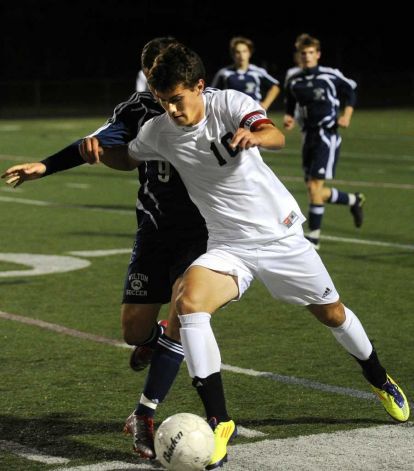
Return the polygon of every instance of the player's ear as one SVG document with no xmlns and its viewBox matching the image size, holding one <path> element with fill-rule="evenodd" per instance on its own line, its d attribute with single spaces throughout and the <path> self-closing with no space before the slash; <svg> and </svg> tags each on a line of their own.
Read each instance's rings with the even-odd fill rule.
<svg viewBox="0 0 414 471">
<path fill-rule="evenodd" d="M 199 80 L 196 86 L 196 89 L 198 93 L 198 95 L 202 93 L 205 87 L 205 83 L 204 79 L 199 79 Z"/>
</svg>

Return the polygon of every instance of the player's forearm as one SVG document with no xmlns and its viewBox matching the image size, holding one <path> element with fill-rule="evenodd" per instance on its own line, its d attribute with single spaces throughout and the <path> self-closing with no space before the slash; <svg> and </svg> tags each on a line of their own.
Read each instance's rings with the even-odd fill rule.
<svg viewBox="0 0 414 471">
<path fill-rule="evenodd" d="M 273 85 L 269 90 L 266 95 L 264 99 L 261 103 L 262 107 L 266 110 L 268 109 L 273 102 L 278 96 L 280 92 L 280 88 L 276 85 Z"/>
<path fill-rule="evenodd" d="M 121 145 L 123 146 L 103 147 L 100 155 L 100 159 L 102 163 L 111 168 L 117 170 L 126 171 L 130 171 L 138 166 L 138 162 L 130 157 L 128 153 L 128 145 Z"/>
<path fill-rule="evenodd" d="M 79 166 L 85 163 L 83 159 L 78 150 L 79 140 L 78 142 L 73 143 L 65 148 L 50 156 L 42 160 L 41 163 L 45 165 L 46 171 L 43 176 L 43 177 L 57 172 L 62 171 Z"/>
<path fill-rule="evenodd" d="M 256 131 L 254 132 L 255 136 L 258 140 L 260 147 L 271 149 L 282 149 L 285 145 L 285 137 L 283 133 L 273 125 L 268 124 L 262 126 Z"/>
<path fill-rule="evenodd" d="M 355 109 L 351 106 L 346 106 L 344 109 L 343 116 L 346 120 L 350 121 L 352 117 L 354 110 Z"/>
</svg>

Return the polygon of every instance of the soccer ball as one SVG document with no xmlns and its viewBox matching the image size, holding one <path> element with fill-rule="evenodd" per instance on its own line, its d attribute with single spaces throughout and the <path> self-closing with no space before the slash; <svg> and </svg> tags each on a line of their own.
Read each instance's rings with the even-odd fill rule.
<svg viewBox="0 0 414 471">
<path fill-rule="evenodd" d="M 164 420 L 158 429 L 155 435 L 155 447 L 156 457 L 167 470 L 176 471 L 189 471 L 204 470 L 210 461 L 215 448 L 213 431 L 205 420 L 197 415 L 189 413 L 178 413 Z"/>
</svg>

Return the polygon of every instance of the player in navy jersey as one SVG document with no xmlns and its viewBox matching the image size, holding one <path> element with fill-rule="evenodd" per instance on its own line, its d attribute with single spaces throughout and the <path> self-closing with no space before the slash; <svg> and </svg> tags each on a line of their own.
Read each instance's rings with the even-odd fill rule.
<svg viewBox="0 0 414 471">
<path fill-rule="evenodd" d="M 327 188 L 324 181 L 334 179 L 336 166 L 338 161 L 341 138 L 338 132 L 338 127 L 347 128 L 350 124 L 356 100 L 356 82 L 345 77 L 339 70 L 317 65 L 321 54 L 319 40 L 303 33 L 297 39 L 295 44 L 301 68 L 288 76 L 285 84 L 286 100 L 286 113 L 284 119 L 284 127 L 290 131 L 294 126 L 295 120 L 299 121 L 304 137 L 302 151 L 302 163 L 308 192 L 309 206 L 308 222 L 309 226 L 308 238 L 318 249 L 323 216 L 326 203 L 345 205 L 349 206 L 356 227 L 361 227 L 363 220 L 363 212 L 362 207 L 365 201 L 365 196 L 361 193 L 346 193 L 335 188 Z M 344 109 L 342 116 L 338 117 L 341 104 Z"/>
<path fill-rule="evenodd" d="M 128 420 L 126 431 L 134 435 L 134 450 L 143 457 L 153 457 L 152 442 L 154 413 L 156 405 L 146 397 L 153 398 L 153 389 L 157 391 L 157 403 L 162 402 L 177 374 L 184 356 L 180 342 L 170 338 L 167 325 L 165 330 L 156 322 L 161 306 L 175 297 L 174 291 L 183 272 L 198 256 L 205 252 L 208 236 L 205 222 L 195 205 L 191 201 L 178 173 L 168 162 L 151 161 L 140 164 L 138 168 L 140 186 L 136 206 L 138 228 L 125 281 L 121 310 L 121 318 L 124 340 L 129 344 L 137 346 L 132 353 L 130 363 L 132 368 L 139 371 L 148 365 L 159 340 L 160 344 L 155 354 L 161 361 L 161 367 L 150 371 L 143 393 L 138 402 L 135 413 Z M 16 165 L 5 171 L 2 176 L 11 185 L 18 186 L 25 181 L 39 178 L 84 164 L 85 160 L 81 154 L 82 149 L 91 144 L 111 146 L 126 144 L 136 136 L 140 128 L 147 120 L 164 112 L 150 92 L 135 93 L 127 101 L 118 105 L 110 119 L 89 137 L 77 141 L 42 161 Z M 155 38 L 143 48 L 142 61 L 143 69 L 147 71 L 162 48 L 176 40 L 172 38 Z M 137 167 L 127 168 L 115 160 L 102 160 L 106 165 L 119 170 L 131 170 Z M 151 437 L 150 450 L 143 439 L 148 433 Z"/>
<path fill-rule="evenodd" d="M 220 69 L 216 74 L 211 85 L 212 87 L 222 89 L 234 89 L 242 92 L 248 95 L 256 101 L 260 103 L 263 108 L 267 110 L 280 93 L 279 82 L 264 69 L 250 63 L 250 59 L 254 50 L 254 44 L 250 39 L 242 37 L 233 37 L 230 42 L 230 53 L 234 62 L 232 65 Z"/>
</svg>

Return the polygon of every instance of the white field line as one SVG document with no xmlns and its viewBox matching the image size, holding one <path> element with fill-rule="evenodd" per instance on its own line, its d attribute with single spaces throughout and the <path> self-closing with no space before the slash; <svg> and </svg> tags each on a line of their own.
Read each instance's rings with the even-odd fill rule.
<svg viewBox="0 0 414 471">
<path fill-rule="evenodd" d="M 107 212 L 111 213 L 120 214 L 130 215 L 135 213 L 135 209 L 116 209 L 101 207 L 96 207 L 84 205 L 68 204 L 63 204 L 47 201 L 37 200 L 22 198 L 16 198 L 4 196 L 0 196 L 0 202 L 18 203 L 23 204 L 39 206 L 62 208 L 62 207 L 67 208 L 86 210 L 90 211 Z"/>
<path fill-rule="evenodd" d="M 325 235 L 321 234 L 321 239 L 348 243 L 354 244 L 367 245 L 397 248 L 409 250 L 414 250 L 414 244 L 404 244 L 385 242 L 369 240 L 362 239 L 348 238 L 333 236 Z"/>
<path fill-rule="evenodd" d="M 257 442 L 230 446 L 228 453 L 228 462 L 225 466 L 225 471 L 336 471 L 359 471 L 414 470 L 414 430 L 412 422 L 401 425 L 388 425 L 325 433 L 281 439 L 265 440 Z"/>
<path fill-rule="evenodd" d="M 0 196 L 0 202 L 6 202 L 19 203 L 31 205 L 76 208 L 85 210 L 102 211 L 120 214 L 128 214 L 135 213 L 135 210 L 119 210 L 107 208 L 97 208 L 79 205 L 60 205 L 56 203 L 45 201 L 9 197 L 5 196 Z M 375 241 L 360 239 L 338 237 L 334 236 L 322 235 L 321 238 L 327 240 L 337 241 L 356 244 L 379 246 L 403 249 L 412 250 L 414 249 L 414 245 L 406 244 L 402 244 L 387 242 Z M 88 255 L 89 252 L 83 251 L 85 252 L 68 252 L 73 255 L 86 256 L 101 256 L 100 254 L 96 255 Z M 414 189 L 414 185 L 407 185 L 411 188 L 406 189 Z M 124 250 L 123 248 L 118 250 Z M 124 253 L 123 251 L 118 253 Z"/>
<path fill-rule="evenodd" d="M 303 378 L 282 375 L 270 372 L 258 371 L 251 369 L 242 368 L 226 364 L 222 364 L 222 370 L 249 376 L 266 378 L 276 382 L 295 385 L 311 389 L 368 400 L 374 400 L 375 396 L 373 394 L 358 390 L 321 383 Z M 62 334 L 82 339 L 110 345 L 122 348 L 131 348 L 130 346 L 122 342 L 93 334 L 84 332 L 41 320 L 0 311 L 0 318 L 35 326 Z"/>
<path fill-rule="evenodd" d="M 31 461 L 34 461 L 51 465 L 56 464 L 64 464 L 69 462 L 69 459 L 55 456 L 50 456 L 43 453 L 37 450 L 27 447 L 15 442 L 11 441 L 4 440 L 0 440 L 0 450 L 8 452 Z"/>
<path fill-rule="evenodd" d="M 131 248 L 127 249 L 115 249 L 103 250 L 81 251 L 74 251 L 68 252 L 70 255 L 90 258 L 97 257 L 115 255 L 130 253 L 131 253 Z"/>
<path fill-rule="evenodd" d="M 336 179 L 331 182 L 334 184 L 341 184 L 354 187 L 365 187 L 382 188 L 402 190 L 414 190 L 414 184 L 400 184 L 389 182 L 379 182 L 357 181 L 339 180 Z M 280 175 L 278 176 L 281 181 L 298 182 L 304 182 L 303 177 L 287 176 Z"/>
<path fill-rule="evenodd" d="M 401 161 L 414 161 L 414 155 L 394 154 L 379 154 L 371 153 L 355 152 L 341 151 L 341 157 L 355 159 L 362 159 L 364 158 L 369 160 L 371 159 L 376 162 L 381 161 L 390 161 L 394 162 Z M 301 148 L 291 149 L 284 149 L 277 151 L 272 151 L 281 154 L 279 155 L 284 155 L 295 156 L 299 157 L 301 154 Z M 270 152 L 267 148 L 265 152 Z"/>
<path fill-rule="evenodd" d="M 138 471 L 142 470 L 153 471 L 159 471 L 163 468 L 159 465 L 143 463 L 132 463 L 117 461 L 108 461 L 99 463 L 87 465 L 83 465 L 71 467 L 64 467 L 54 468 L 53 471 L 104 471 L 127 470 L 133 470 Z"/>
<path fill-rule="evenodd" d="M 348 471 L 373 471 L 393 469 L 414 469 L 414 451 L 413 424 L 410 422 L 405 424 L 354 429 L 350 431 L 343 431 L 282 439 L 269 440 L 239 445 L 234 445 L 229 448 L 229 461 L 226 465 L 227 471 L 274 471 L 278 469 L 285 471 L 331 471 L 335 470 Z M 258 377 L 263 377 L 276 381 L 348 396 L 371 400 L 374 396 L 361 391 L 333 386 L 304 379 L 224 365 L 223 370 Z M 0 318 L 21 322 L 75 337 L 124 348 L 131 348 L 125 344 L 112 339 L 85 333 L 58 325 L 0 311 Z M 161 468 L 156 464 L 131 463 L 114 461 L 81 466 L 56 468 L 55 471 L 107 471 L 129 469 L 157 471 Z M 23 456 L 32 460 L 29 456 L 42 456 L 37 452 Z M 249 429 L 245 436 L 252 437 Z"/>
</svg>

